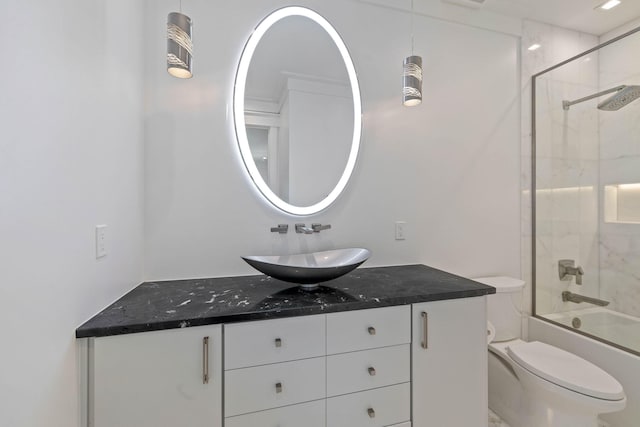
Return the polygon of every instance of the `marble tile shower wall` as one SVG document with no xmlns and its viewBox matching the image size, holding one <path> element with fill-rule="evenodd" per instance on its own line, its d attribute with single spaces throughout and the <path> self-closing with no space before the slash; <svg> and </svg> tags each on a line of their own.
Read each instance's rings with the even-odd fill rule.
<svg viewBox="0 0 640 427">
<path fill-rule="evenodd" d="M 601 298 L 611 301 L 611 309 L 640 317 L 640 223 L 627 223 L 605 222 L 601 219 L 600 228 L 600 264 Z M 598 117 L 600 132 L 600 192 L 606 185 L 640 183 L 640 101 L 636 101 L 615 112 L 600 111 Z M 640 85 L 640 57 L 632 52 L 640 52 L 640 34 L 636 33 L 601 50 L 600 57 L 600 86 L 602 90 L 622 84 L 631 85 Z M 604 219 L 604 213 L 600 211 L 600 217 Z"/>
<path fill-rule="evenodd" d="M 562 101 L 576 99 L 596 92 L 598 87 L 598 53 L 587 58 L 568 64 L 536 80 L 537 159 L 536 194 L 536 238 L 537 312 L 541 314 L 567 310 L 571 307 L 561 301 L 561 291 L 568 290 L 576 291 L 579 287 L 573 282 L 559 281 L 556 262 L 561 259 L 573 259 L 586 270 L 580 293 L 597 296 L 599 287 L 598 213 L 598 114 L 593 105 L 578 104 L 565 111 L 562 107 Z M 523 26 L 522 49 L 522 194 L 523 273 L 529 284 L 531 275 L 531 184 L 531 76 L 598 44 L 598 37 L 532 21 L 524 21 Z M 526 50 L 532 43 L 538 43 L 543 47 L 534 51 Z"/>
</svg>

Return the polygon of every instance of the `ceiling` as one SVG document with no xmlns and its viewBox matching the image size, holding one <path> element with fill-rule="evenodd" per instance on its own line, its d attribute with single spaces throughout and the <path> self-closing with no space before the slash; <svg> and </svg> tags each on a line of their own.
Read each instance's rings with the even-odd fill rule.
<svg viewBox="0 0 640 427">
<path fill-rule="evenodd" d="M 606 12 L 596 7 L 604 2 L 604 0 L 486 0 L 482 9 L 495 13 L 538 21 L 600 36 L 620 26 L 640 17 L 640 0 L 622 0 L 621 4 Z"/>
</svg>

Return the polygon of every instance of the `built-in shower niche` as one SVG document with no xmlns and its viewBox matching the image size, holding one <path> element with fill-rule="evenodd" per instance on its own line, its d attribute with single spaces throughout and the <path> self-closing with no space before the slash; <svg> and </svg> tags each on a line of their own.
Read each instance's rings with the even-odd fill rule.
<svg viewBox="0 0 640 427">
<path fill-rule="evenodd" d="M 640 224 L 640 183 L 631 183 L 629 184 L 624 184 L 608 185 L 604 186 L 604 221 L 607 223 L 617 223 Z"/>
</svg>

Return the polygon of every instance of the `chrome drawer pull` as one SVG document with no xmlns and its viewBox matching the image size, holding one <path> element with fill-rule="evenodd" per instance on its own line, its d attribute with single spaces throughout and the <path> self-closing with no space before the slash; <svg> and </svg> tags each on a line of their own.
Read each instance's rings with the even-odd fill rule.
<svg viewBox="0 0 640 427">
<path fill-rule="evenodd" d="M 425 312 L 421 312 L 421 316 L 423 321 L 423 336 L 421 344 L 422 348 L 427 349 L 428 347 L 428 314 Z"/>
<path fill-rule="evenodd" d="M 276 338 L 275 341 L 275 347 L 279 348 L 282 347 L 282 342 L 281 338 Z"/>
<path fill-rule="evenodd" d="M 368 370 L 368 372 L 370 376 L 374 376 L 376 375 L 376 371 L 374 367 L 369 367 Z"/>
<path fill-rule="evenodd" d="M 277 382 L 275 386 L 276 390 L 276 393 L 281 393 L 282 391 L 282 384 L 283 383 L 279 382 L 278 383 Z"/>
<path fill-rule="evenodd" d="M 375 412 L 373 408 L 368 408 L 367 412 L 370 418 L 375 418 Z"/>
<path fill-rule="evenodd" d="M 373 327 L 368 327 L 368 333 L 371 335 L 376 335 L 376 329 Z"/>
<path fill-rule="evenodd" d="M 209 380 L 209 338 L 208 336 L 203 338 L 203 384 L 208 384 Z"/>
</svg>

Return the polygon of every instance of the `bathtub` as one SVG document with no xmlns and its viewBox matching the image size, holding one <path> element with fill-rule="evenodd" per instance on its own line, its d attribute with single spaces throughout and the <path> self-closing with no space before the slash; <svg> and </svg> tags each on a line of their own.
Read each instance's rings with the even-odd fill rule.
<svg viewBox="0 0 640 427">
<path fill-rule="evenodd" d="M 640 318 L 616 312 L 603 307 L 594 307 L 584 309 L 546 315 L 542 317 L 599 338 L 628 348 L 640 354 Z"/>
<path fill-rule="evenodd" d="M 600 417 L 608 424 L 602 424 L 613 427 L 640 427 L 640 356 L 628 352 L 556 325 L 538 317 L 528 317 L 528 338 L 530 342 L 535 340 L 547 343 L 571 352 L 599 366 L 613 376 L 623 385 L 627 398 L 627 405 L 625 409 L 617 413 L 605 414 Z M 602 335 L 602 332 L 614 334 L 631 334 L 631 331 L 636 331 L 634 344 L 637 349 L 640 342 L 640 319 L 622 314 L 603 308 L 592 308 L 544 316 L 553 322 L 565 325 L 573 329 L 572 324 L 574 318 L 579 318 L 583 332 L 595 335 Z"/>
</svg>

